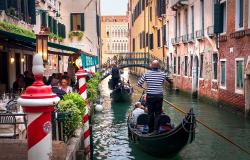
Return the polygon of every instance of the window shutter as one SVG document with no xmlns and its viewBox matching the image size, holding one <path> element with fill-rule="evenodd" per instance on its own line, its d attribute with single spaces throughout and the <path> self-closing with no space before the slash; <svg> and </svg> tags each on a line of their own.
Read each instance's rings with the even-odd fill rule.
<svg viewBox="0 0 250 160">
<path fill-rule="evenodd" d="M 51 16 L 48 16 L 48 27 L 50 32 L 52 32 L 52 27 L 51 20 L 52 20 Z"/>
<path fill-rule="evenodd" d="M 243 0 L 239 0 L 239 27 L 243 27 L 243 22 L 244 16 L 243 18 L 244 14 L 243 16 L 244 12 L 243 14 L 244 11 L 244 9 L 243 6 L 244 8 L 243 2 L 244 4 Z"/>
<path fill-rule="evenodd" d="M 214 6 L 214 33 L 222 33 L 223 31 L 223 12 L 222 8 L 223 9 L 221 4 L 219 3 L 215 3 Z"/>
<path fill-rule="evenodd" d="M 70 17 L 70 30 L 73 31 L 73 14 L 71 12 Z"/>
<path fill-rule="evenodd" d="M 0 0 L 0 10 L 4 10 L 7 9 L 7 0 Z"/>
<path fill-rule="evenodd" d="M 36 9 L 35 4 L 35 0 L 28 0 L 28 12 L 29 16 L 31 19 L 30 20 L 30 24 L 36 24 L 36 16 L 35 7 Z"/>
<path fill-rule="evenodd" d="M 163 45 L 166 45 L 166 25 L 163 25 L 162 32 L 162 36 L 163 40 L 161 41 L 163 41 Z"/>
<path fill-rule="evenodd" d="M 97 32 L 97 36 L 100 37 L 100 16 L 98 15 L 96 15 L 96 26 Z"/>
<path fill-rule="evenodd" d="M 46 12 L 42 12 L 41 15 L 41 26 L 43 27 L 47 27 L 47 17 Z"/>
<path fill-rule="evenodd" d="M 57 34 L 57 22 L 54 18 L 53 20 L 53 33 L 56 34 Z"/>
<path fill-rule="evenodd" d="M 85 28 L 84 23 L 84 13 L 81 13 L 81 31 L 84 31 Z"/>
<path fill-rule="evenodd" d="M 62 37 L 65 38 L 66 38 L 66 35 L 65 26 L 66 25 L 62 24 Z"/>
<path fill-rule="evenodd" d="M 153 49 L 154 47 L 153 38 L 153 34 L 154 33 L 150 34 L 150 43 L 149 46 L 150 44 L 150 49 Z"/>
<path fill-rule="evenodd" d="M 146 47 L 148 47 L 148 33 L 146 33 L 146 38 L 145 36 L 146 40 Z"/>
</svg>

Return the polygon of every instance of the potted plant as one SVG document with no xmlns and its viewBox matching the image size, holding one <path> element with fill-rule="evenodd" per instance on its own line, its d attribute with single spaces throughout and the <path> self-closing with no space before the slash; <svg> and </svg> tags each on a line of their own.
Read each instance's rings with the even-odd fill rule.
<svg viewBox="0 0 250 160">
<path fill-rule="evenodd" d="M 79 42 L 82 38 L 84 34 L 82 31 L 70 31 L 68 34 L 68 36 L 71 40 L 72 42 L 73 38 L 73 37 L 77 37 L 77 39 Z"/>
</svg>

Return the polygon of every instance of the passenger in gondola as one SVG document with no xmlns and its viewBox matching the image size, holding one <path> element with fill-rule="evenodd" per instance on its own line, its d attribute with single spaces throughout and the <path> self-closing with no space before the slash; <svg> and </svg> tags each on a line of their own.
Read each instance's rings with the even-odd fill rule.
<svg viewBox="0 0 250 160">
<path fill-rule="evenodd" d="M 151 65 L 151 71 L 148 72 L 143 75 L 138 81 L 138 86 L 142 87 L 142 86 L 145 81 L 147 85 L 146 98 L 146 103 L 148 108 L 149 122 L 149 133 L 157 133 L 158 131 L 159 126 L 158 124 L 159 116 L 160 116 L 162 112 L 163 94 L 163 86 L 166 75 L 162 72 L 160 70 L 160 65 L 158 61 L 159 60 L 154 60 Z"/>
<path fill-rule="evenodd" d="M 134 106 L 134 108 L 132 112 L 132 122 L 131 122 L 135 127 L 137 123 L 137 118 L 142 114 L 147 113 L 147 111 L 143 105 L 142 106 L 141 102 L 136 102 Z"/>
</svg>

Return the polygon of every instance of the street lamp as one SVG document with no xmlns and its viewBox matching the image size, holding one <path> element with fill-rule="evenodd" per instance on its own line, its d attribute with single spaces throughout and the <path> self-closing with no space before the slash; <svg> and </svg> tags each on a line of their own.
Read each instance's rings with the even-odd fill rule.
<svg viewBox="0 0 250 160">
<path fill-rule="evenodd" d="M 40 32 L 37 34 L 36 35 L 36 53 L 41 55 L 43 59 L 44 62 L 47 62 L 48 60 L 48 30 L 46 28 L 42 28 Z"/>
</svg>

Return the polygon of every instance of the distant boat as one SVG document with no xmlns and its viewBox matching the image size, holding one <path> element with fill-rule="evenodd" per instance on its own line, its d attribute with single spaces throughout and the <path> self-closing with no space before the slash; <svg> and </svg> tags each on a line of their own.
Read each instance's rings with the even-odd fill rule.
<svg viewBox="0 0 250 160">
<path fill-rule="evenodd" d="M 132 98 L 131 97 L 133 91 L 132 87 L 128 84 L 119 83 L 114 89 L 110 95 L 113 101 L 117 102 L 121 102 L 128 101 Z"/>
<path fill-rule="evenodd" d="M 183 119 L 180 124 L 176 127 L 167 132 L 160 133 L 156 134 L 144 134 L 137 129 L 133 128 L 131 124 L 130 125 L 131 119 L 130 115 L 128 118 L 128 130 L 129 138 L 133 141 L 143 150 L 148 153 L 152 155 L 161 157 L 162 156 L 170 156 L 170 157 L 175 155 L 183 149 L 187 144 L 192 143 L 193 140 L 194 142 L 195 136 L 195 131 L 196 121 L 195 116 L 193 112 L 193 109 L 190 109 L 189 113 Z M 144 116 L 148 114 L 143 114 Z"/>
</svg>

